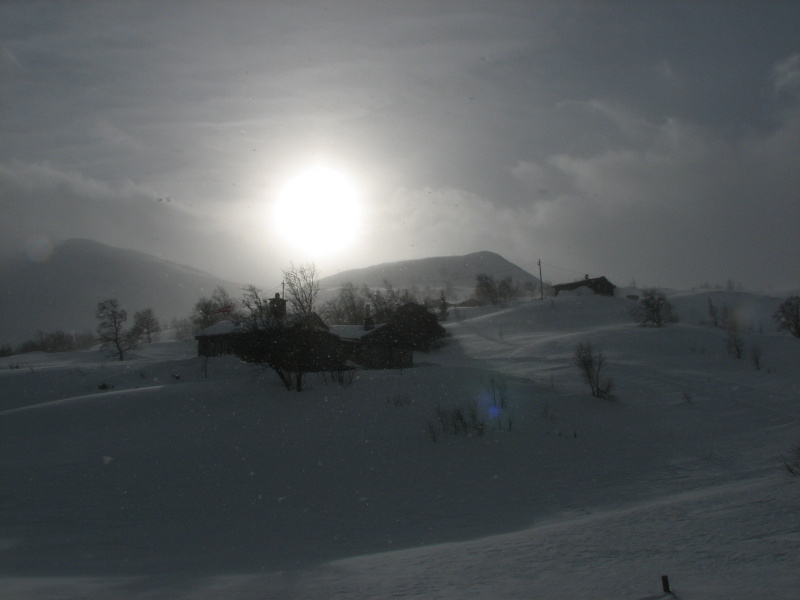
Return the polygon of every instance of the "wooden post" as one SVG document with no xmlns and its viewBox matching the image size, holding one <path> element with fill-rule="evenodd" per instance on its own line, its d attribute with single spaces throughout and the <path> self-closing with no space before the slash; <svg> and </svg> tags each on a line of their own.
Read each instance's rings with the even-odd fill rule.
<svg viewBox="0 0 800 600">
<path fill-rule="evenodd" d="M 667 575 L 662 575 L 661 578 L 663 591 L 666 593 L 672 593 L 669 583 L 669 579 Z"/>
<path fill-rule="evenodd" d="M 542 276 L 541 261 L 539 258 L 538 262 L 540 277 L 540 289 L 541 299 L 543 302 L 543 283 Z"/>
</svg>

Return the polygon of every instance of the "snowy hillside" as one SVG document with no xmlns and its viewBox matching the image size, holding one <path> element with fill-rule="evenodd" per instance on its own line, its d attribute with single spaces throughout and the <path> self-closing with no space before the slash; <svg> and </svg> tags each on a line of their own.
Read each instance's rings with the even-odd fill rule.
<svg viewBox="0 0 800 600">
<path fill-rule="evenodd" d="M 112 247 L 88 240 L 74 239 L 61 243 L 46 260 L 36 261 L 22 260 L 0 273 L 0 312 L 5 316 L 0 323 L 0 344 L 8 343 L 14 346 L 33 337 L 37 330 L 51 332 L 56 330 L 73 331 L 94 330 L 97 323 L 94 314 L 98 301 L 115 296 L 130 313 L 150 307 L 160 320 L 187 316 L 195 302 L 203 295 L 209 296 L 217 285 L 222 285 L 232 294 L 237 294 L 242 285 L 227 282 L 207 273 L 139 252 Z"/>
<path fill-rule="evenodd" d="M 287 392 L 273 373 L 254 370 L 230 357 L 209 359 L 207 376 L 192 344 L 171 341 L 142 346 L 128 362 L 108 361 L 96 352 L 0 358 L 0 597 L 23 599 L 469 598 L 662 598 L 661 576 L 666 574 L 680 599 L 796 598 L 800 582 L 800 482 L 782 470 L 782 457 L 800 437 L 800 340 L 777 332 L 770 317 L 781 299 L 734 292 L 672 294 L 680 322 L 664 329 L 639 328 L 628 315 L 633 301 L 584 293 L 522 303 L 499 310 L 462 308 L 452 313 L 447 346 L 431 354 L 415 354 L 415 368 L 402 371 L 361 371 L 350 385 L 340 386 L 322 375 L 308 376 L 304 392 Z M 575 345 L 589 342 L 604 353 L 616 400 L 593 399 L 572 362 Z M 726 352 L 724 331 L 708 322 L 707 299 L 747 318 L 746 357 L 738 360 Z M 455 434 L 438 420 L 437 406 L 445 413 L 474 410 L 485 431 Z M 760 371 L 748 354 L 755 341 L 761 349 Z"/>
<path fill-rule="evenodd" d="M 356 286 L 381 287 L 387 280 L 396 288 L 408 288 L 415 287 L 421 290 L 428 288 L 435 290 L 447 289 L 450 302 L 465 300 L 474 291 L 477 274 L 489 274 L 497 281 L 510 276 L 520 285 L 527 283 L 538 287 L 539 279 L 494 252 L 483 251 L 460 256 L 436 257 L 379 264 L 365 268 L 348 270 L 322 278 L 321 285 L 323 291 L 333 290 L 348 282 L 352 283 Z"/>
</svg>

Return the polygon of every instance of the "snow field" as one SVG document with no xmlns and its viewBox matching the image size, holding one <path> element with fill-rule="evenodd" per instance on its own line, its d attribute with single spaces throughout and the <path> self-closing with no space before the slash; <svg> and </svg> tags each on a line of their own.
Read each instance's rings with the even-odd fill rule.
<svg viewBox="0 0 800 600">
<path fill-rule="evenodd" d="M 660 574 L 669 573 L 680 598 L 751 598 L 768 585 L 771 597 L 794 598 L 800 581 L 798 483 L 782 473 L 781 456 L 800 436 L 800 343 L 769 326 L 775 299 L 748 298 L 763 352 L 763 370 L 724 352 L 724 332 L 703 322 L 707 301 L 702 294 L 673 295 L 681 322 L 662 331 L 636 327 L 627 313 L 631 301 L 574 294 L 496 311 L 465 310 L 461 320 L 448 325 L 451 341 L 443 350 L 415 357 L 417 367 L 403 371 L 363 371 L 344 388 L 313 373 L 303 393 L 284 391 L 274 373 L 254 370 L 230 357 L 209 360 L 207 379 L 191 345 L 167 342 L 145 346 L 130 362 L 106 362 L 96 352 L 0 358 L 0 474 L 4 483 L 0 511 L 0 591 L 12 598 L 233 598 L 414 597 L 437 598 L 659 598 Z M 618 400 L 592 399 L 571 361 L 575 344 L 588 341 L 604 351 Z M 441 432 L 431 441 L 427 423 L 438 425 L 436 406 L 449 409 L 474 403 L 488 425 L 483 436 Z M 491 401 L 492 379 L 507 386 L 508 406 L 497 415 Z M 714 301 L 742 302 L 741 296 L 718 294 Z M 31 368 L 9 369 L 8 364 L 24 361 Z"/>
</svg>

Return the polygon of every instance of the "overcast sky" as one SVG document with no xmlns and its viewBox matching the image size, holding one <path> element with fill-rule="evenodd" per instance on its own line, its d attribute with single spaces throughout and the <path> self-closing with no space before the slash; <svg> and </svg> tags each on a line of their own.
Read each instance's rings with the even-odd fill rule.
<svg viewBox="0 0 800 600">
<path fill-rule="evenodd" d="M 270 284 L 289 263 L 310 259 L 277 236 L 268 220 L 277 192 L 297 171 L 322 162 L 347 175 L 358 189 L 365 215 L 355 243 L 337 253 L 313 257 L 324 275 L 386 261 L 492 250 L 534 273 L 541 258 L 545 279 L 555 283 L 603 273 L 616 283 L 683 287 L 739 281 L 747 287 L 798 288 L 800 279 L 800 2 L 567 2 L 430 1 L 220 2 L 44 2 L 7 0 L 0 5 L 0 199 L 3 255 L 8 256 L 42 242 L 78 237 L 145 251 L 235 280 Z"/>
</svg>

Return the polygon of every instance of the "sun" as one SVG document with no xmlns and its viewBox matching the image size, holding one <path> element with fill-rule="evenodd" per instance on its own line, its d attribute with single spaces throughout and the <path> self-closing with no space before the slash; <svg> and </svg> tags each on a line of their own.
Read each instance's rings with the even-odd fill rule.
<svg viewBox="0 0 800 600">
<path fill-rule="evenodd" d="M 321 256 L 341 250 L 354 242 L 361 225 L 361 207 L 356 188 L 344 173 L 328 167 L 318 166 L 301 172 L 288 181 L 278 193 L 272 216 L 273 226 L 278 234 L 295 247 L 312 256 Z"/>
</svg>

